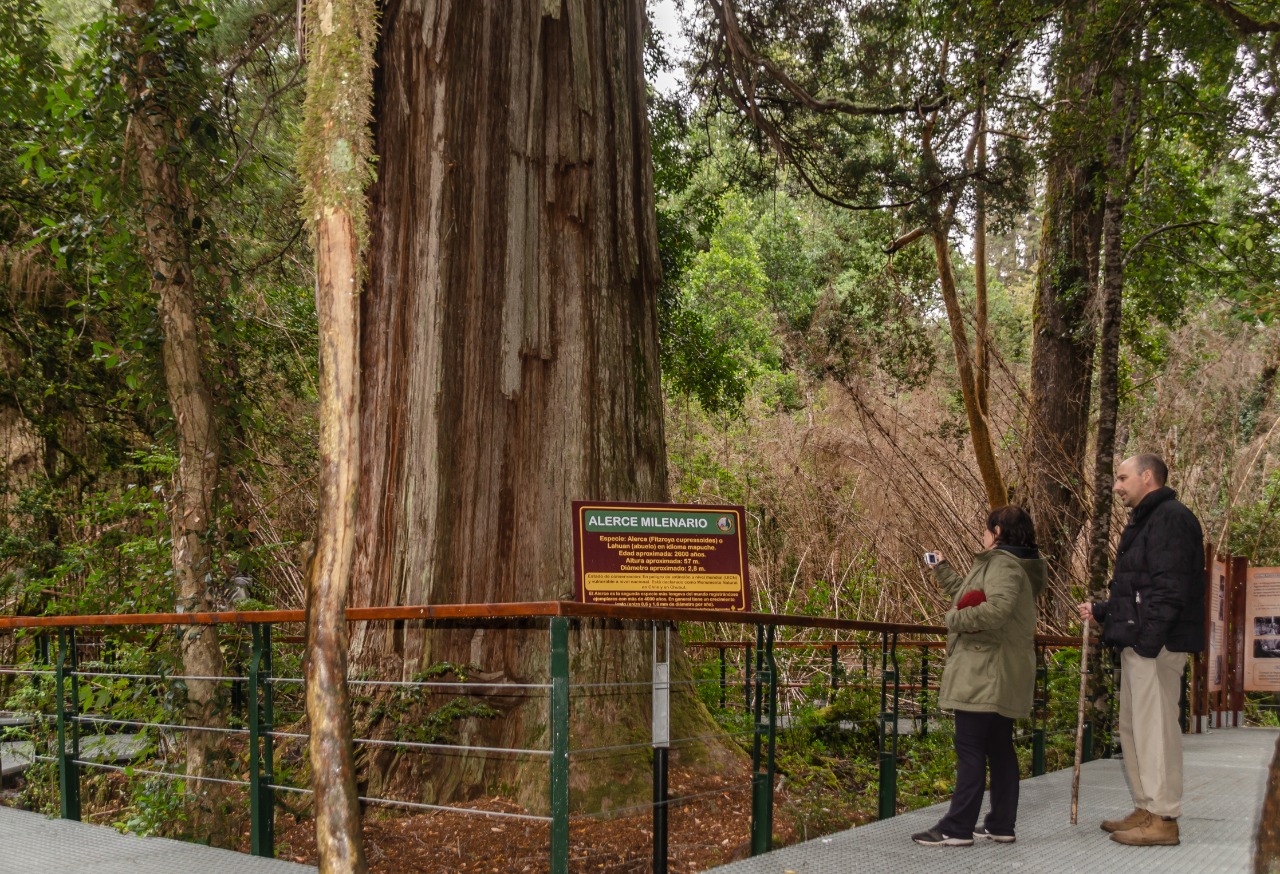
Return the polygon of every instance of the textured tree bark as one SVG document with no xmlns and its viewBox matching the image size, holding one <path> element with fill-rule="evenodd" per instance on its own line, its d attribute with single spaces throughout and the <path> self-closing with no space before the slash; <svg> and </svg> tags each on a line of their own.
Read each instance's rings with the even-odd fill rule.
<svg viewBox="0 0 1280 874">
<path fill-rule="evenodd" d="M 176 427 L 178 463 L 169 510 L 178 611 L 210 611 L 208 580 L 213 570 L 207 541 L 221 454 L 211 392 L 205 371 L 207 327 L 202 324 L 186 234 L 189 202 L 173 156 L 172 133 L 186 126 L 172 114 L 181 110 L 165 91 L 169 71 L 162 55 L 146 50 L 141 38 L 149 29 L 141 22 L 155 12 L 152 0 L 117 0 L 120 15 L 137 23 L 131 28 L 136 61 L 124 85 L 134 104 L 129 140 L 137 168 L 145 231 L 145 255 L 158 305 L 162 337 L 162 359 L 168 398 Z M 224 808 L 224 785 L 198 779 L 225 774 L 225 748 L 217 731 L 188 730 L 186 767 L 193 829 L 216 845 L 226 845 L 231 839 Z M 214 626 L 192 626 L 184 631 L 180 643 L 184 673 L 195 678 L 223 676 L 224 662 Z M 188 679 L 186 722 L 208 728 L 226 727 L 226 716 L 216 680 Z"/>
<path fill-rule="evenodd" d="M 1101 318 L 1098 354 L 1099 406 L 1095 451 L 1088 566 L 1090 591 L 1102 593 L 1107 585 L 1111 541 L 1112 489 L 1119 396 L 1119 359 L 1125 259 L 1123 225 L 1131 177 L 1129 163 L 1138 110 L 1139 86 L 1122 72 L 1112 84 L 1112 124 L 1116 126 L 1107 139 L 1107 179 L 1103 223 L 1102 277 L 1100 298 Z"/>
<path fill-rule="evenodd" d="M 359 872 L 366 871 L 351 730 L 350 696 L 347 688 L 348 634 L 345 616 L 350 576 L 359 457 L 359 383 L 358 379 L 359 245 L 350 214 L 330 210 L 316 224 L 317 308 L 321 334 L 320 405 L 320 516 L 315 552 L 306 577 L 307 594 L 306 703 L 310 729 L 309 748 L 315 796 L 317 848 L 322 872 Z"/>
<path fill-rule="evenodd" d="M 990 414 L 989 391 L 990 387 L 988 282 L 987 277 L 987 219 L 985 179 L 987 168 L 986 92 L 984 86 L 979 114 L 979 128 L 977 144 L 977 179 L 975 186 L 974 252 L 976 404 L 982 415 L 989 418 Z"/>
<path fill-rule="evenodd" d="M 371 180 L 371 121 L 373 52 L 376 41 L 377 13 L 373 0 L 311 0 L 306 8 L 310 38 L 304 119 L 297 160 L 305 183 L 304 212 L 315 242 L 316 298 L 320 345 L 320 502 L 315 551 L 306 571 L 306 650 L 304 666 L 319 870 L 327 874 L 366 871 L 352 735 L 351 701 L 347 681 L 349 636 L 345 613 L 350 587 L 361 447 L 360 423 L 359 338 L 362 242 L 367 230 L 365 189 Z"/>
<path fill-rule="evenodd" d="M 536 600 L 571 596 L 571 499 L 662 500 L 668 496 L 655 307 L 660 277 L 642 63 L 644 12 L 641 0 L 510 2 L 506 0 L 389 0 L 378 50 L 375 122 L 378 180 L 372 191 L 371 254 L 361 323 L 362 460 L 352 601 L 359 605 Z M 512 633 L 479 627 L 435 632 L 370 623 L 353 629 L 353 664 L 408 676 L 435 662 L 472 664 L 486 680 L 524 682 L 546 678 L 547 646 Z M 510 784 L 535 806 L 544 807 L 545 763 L 453 756 L 433 760 L 425 798 L 461 798 Z M 604 680 L 649 664 L 648 640 L 635 633 L 588 627 L 573 639 L 573 682 Z M 502 704 L 502 719 L 465 721 L 460 733 L 469 744 L 547 748 L 546 701 Z M 647 737 L 647 707 L 611 694 L 575 706 L 575 725 L 598 724 L 601 741 Z M 593 766 L 602 803 L 640 791 L 626 776 Z"/>
<path fill-rule="evenodd" d="M 1081 39 L 1089 14 L 1085 4 L 1076 2 L 1065 12 L 1054 101 L 1061 113 L 1051 133 L 1046 174 L 1040 258 L 1033 310 L 1031 377 L 1025 469 L 1029 503 L 1042 547 L 1052 560 L 1054 588 L 1064 586 L 1074 545 L 1085 518 L 1085 463 L 1096 333 L 1090 304 L 1097 267 L 1102 215 L 1102 158 L 1099 146 L 1079 133 L 1083 125 L 1073 119 L 1096 91 L 1101 61 L 1082 47 Z"/>
</svg>

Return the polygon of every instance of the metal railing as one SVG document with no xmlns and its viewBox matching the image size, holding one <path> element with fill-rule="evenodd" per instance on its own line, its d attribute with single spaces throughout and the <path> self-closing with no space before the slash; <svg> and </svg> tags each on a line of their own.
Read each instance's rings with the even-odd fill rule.
<svg viewBox="0 0 1280 874">
<path fill-rule="evenodd" d="M 904 719 L 921 738 L 945 724 L 936 699 L 937 680 L 946 656 L 940 627 L 722 611 L 611 607 L 563 602 L 522 603 L 349 609 L 348 622 L 413 622 L 437 629 L 522 629 L 545 641 L 544 671 L 502 682 L 464 677 L 450 680 L 355 675 L 348 681 L 354 692 L 492 698 L 499 695 L 544 702 L 547 725 L 532 725 L 539 743 L 517 747 L 436 737 L 356 737 L 357 747 L 390 748 L 408 756 L 455 755 L 514 758 L 545 775 L 545 809 L 493 810 L 377 795 L 361 798 L 365 804 L 516 819 L 548 825 L 552 874 L 569 871 L 571 822 L 649 808 L 653 816 L 654 871 L 666 871 L 671 808 L 727 791 L 750 792 L 750 851 L 754 855 L 773 848 L 778 745 L 805 701 L 802 690 L 819 692 L 833 702 L 844 688 L 879 695 L 875 722 L 878 763 L 878 813 L 884 819 L 898 810 L 899 741 Z M 280 793 L 307 796 L 311 789 L 287 782 L 280 756 L 303 762 L 307 736 L 301 715 L 299 677 L 277 672 L 281 657 L 296 660 L 299 635 L 272 635 L 278 627 L 301 625 L 301 610 L 194 614 L 0 618 L 0 628 L 15 632 L 13 664 L 0 667 L 0 676 L 27 688 L 34 727 L 44 726 L 47 748 L 33 759 L 57 764 L 60 813 L 66 819 L 81 819 L 81 780 L 86 769 L 120 770 L 153 778 L 224 784 L 248 791 L 251 853 L 275 855 L 275 811 Z M 121 766 L 84 755 L 81 742 L 92 733 L 136 728 L 168 738 L 182 732 L 213 731 L 242 740 L 246 762 L 221 776 L 195 778 L 166 767 Z M 241 673 L 205 678 L 121 664 L 103 655 L 120 649 L 111 640 L 137 639 L 140 629 L 162 634 L 195 624 L 248 629 L 249 649 Z M 571 804 L 572 761 L 596 768 L 603 758 L 639 755 L 652 759 L 652 802 L 587 811 Z M 673 794 L 669 779 L 671 750 L 732 743 L 751 755 L 748 783 Z M 625 634 L 632 652 L 640 636 L 649 635 L 650 665 L 621 676 L 573 678 L 571 671 L 574 632 Z M 589 719 L 600 695 L 642 695 L 649 705 L 620 709 L 649 714 L 649 737 L 622 743 L 591 743 L 596 727 L 575 722 L 575 708 Z M 222 726 L 190 725 L 179 715 L 183 683 L 213 679 L 244 707 Z M 1039 637 L 1036 709 L 1030 724 L 1031 774 L 1043 774 L 1050 698 L 1051 654 L 1079 644 L 1070 638 Z M 151 694 L 172 701 L 165 719 L 131 719 L 85 706 L 124 682 L 155 687 Z M 741 703 L 750 727 L 681 735 L 672 731 L 673 693 L 679 726 L 698 725 L 686 712 L 699 700 L 728 712 Z M 753 629 L 755 639 L 672 643 L 672 631 L 683 628 L 693 636 L 733 626 Z M 82 663 L 77 632 L 96 634 L 98 659 Z M 1076 702 L 1073 694 L 1061 700 L 1074 726 Z M 282 719 L 281 704 L 294 707 L 295 717 Z M 742 683 L 742 698 L 728 692 Z"/>
</svg>

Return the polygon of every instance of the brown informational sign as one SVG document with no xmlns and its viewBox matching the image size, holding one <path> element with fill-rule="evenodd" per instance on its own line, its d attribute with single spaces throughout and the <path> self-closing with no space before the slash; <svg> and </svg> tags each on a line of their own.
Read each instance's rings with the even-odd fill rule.
<svg viewBox="0 0 1280 874">
<path fill-rule="evenodd" d="M 1225 562 L 1215 559 L 1213 563 L 1208 596 L 1208 655 L 1207 670 L 1209 691 L 1213 692 L 1222 691 L 1225 676 L 1224 667 L 1224 640 L 1226 625 L 1225 613 L 1227 576 L 1228 570 Z"/>
<path fill-rule="evenodd" d="M 577 501 L 573 503 L 573 543 L 575 555 L 575 597 L 579 602 L 639 606 L 716 609 L 744 611 L 751 608 L 742 507 L 664 504 L 633 504 Z"/>
<path fill-rule="evenodd" d="M 1248 568 L 1245 600 L 1244 657 L 1244 691 L 1280 692 L 1280 568 Z"/>
</svg>

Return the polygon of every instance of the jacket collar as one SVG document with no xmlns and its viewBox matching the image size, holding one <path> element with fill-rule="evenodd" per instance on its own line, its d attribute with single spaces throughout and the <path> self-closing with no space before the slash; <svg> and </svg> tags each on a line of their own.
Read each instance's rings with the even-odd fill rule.
<svg viewBox="0 0 1280 874">
<path fill-rule="evenodd" d="M 1120 542 L 1117 547 L 1117 557 L 1126 551 L 1135 540 L 1139 532 L 1156 507 L 1163 503 L 1176 497 L 1176 492 L 1170 488 L 1165 486 L 1156 489 L 1144 497 L 1137 507 L 1132 509 L 1129 521 L 1121 537 Z"/>
<path fill-rule="evenodd" d="M 1151 513 L 1157 506 L 1168 500 L 1176 498 L 1176 492 L 1167 486 L 1163 486 L 1156 489 L 1144 497 L 1137 507 L 1133 509 L 1130 520 L 1130 525 L 1140 525 Z"/>
</svg>

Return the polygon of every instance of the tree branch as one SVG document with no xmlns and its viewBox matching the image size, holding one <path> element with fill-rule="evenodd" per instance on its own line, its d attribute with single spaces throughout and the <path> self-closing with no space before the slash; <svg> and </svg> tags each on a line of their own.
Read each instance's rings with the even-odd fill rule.
<svg viewBox="0 0 1280 874">
<path fill-rule="evenodd" d="M 1245 36 L 1276 32 L 1280 31 L 1280 22 L 1257 19 L 1246 13 L 1230 0 L 1203 0 L 1205 5 L 1222 15 L 1227 21 L 1240 35 Z"/>
<path fill-rule="evenodd" d="M 812 95 L 772 60 L 756 53 L 741 33 L 733 0 L 710 0 L 726 40 L 726 46 L 731 56 L 765 70 L 784 88 L 806 107 L 819 112 L 837 112 L 852 116 L 889 116 L 933 112 L 943 108 L 951 101 L 946 93 L 930 100 L 918 99 L 908 103 L 886 104 L 867 104 L 836 97 L 824 97 Z"/>
<path fill-rule="evenodd" d="M 883 248 L 884 254 L 891 255 L 905 248 L 922 237 L 928 232 L 926 226 L 919 226 L 896 239 Z"/>
<path fill-rule="evenodd" d="M 1136 251 L 1155 237 L 1172 230 L 1201 226 L 1217 226 L 1217 222 L 1209 220 L 1199 220 L 1166 224 L 1146 234 L 1137 240 L 1126 252 L 1122 263 L 1126 266 Z"/>
</svg>

